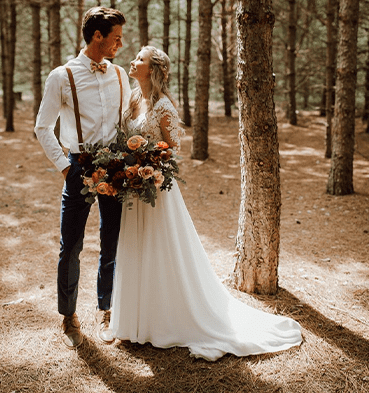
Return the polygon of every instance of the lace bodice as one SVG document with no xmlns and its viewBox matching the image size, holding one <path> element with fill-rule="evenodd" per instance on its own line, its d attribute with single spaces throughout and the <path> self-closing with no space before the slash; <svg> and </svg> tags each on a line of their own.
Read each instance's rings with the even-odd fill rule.
<svg viewBox="0 0 369 393">
<path fill-rule="evenodd" d="M 146 113 L 141 114 L 136 118 L 127 122 L 127 125 L 129 133 L 139 134 L 146 138 L 150 138 L 151 141 L 156 142 L 163 140 L 163 136 L 160 127 L 160 122 L 162 118 L 167 116 L 169 124 L 167 128 L 171 139 L 175 144 L 175 149 L 179 151 L 180 143 L 180 138 L 184 130 L 180 126 L 178 113 L 172 103 L 167 96 L 159 99 L 154 106 L 153 110 L 149 115 Z"/>
</svg>

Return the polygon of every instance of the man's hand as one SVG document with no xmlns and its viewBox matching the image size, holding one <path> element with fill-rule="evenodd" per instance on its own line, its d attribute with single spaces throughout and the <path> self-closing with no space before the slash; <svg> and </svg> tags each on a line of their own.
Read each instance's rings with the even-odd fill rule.
<svg viewBox="0 0 369 393">
<path fill-rule="evenodd" d="M 67 175 L 70 169 L 70 166 L 66 167 L 61 173 L 63 174 L 65 181 L 67 176 Z"/>
</svg>

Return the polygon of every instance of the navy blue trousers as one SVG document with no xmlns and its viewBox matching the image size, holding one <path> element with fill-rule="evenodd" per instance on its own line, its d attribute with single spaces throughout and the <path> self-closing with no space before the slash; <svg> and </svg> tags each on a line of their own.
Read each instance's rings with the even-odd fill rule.
<svg viewBox="0 0 369 393">
<path fill-rule="evenodd" d="M 83 244 L 86 222 L 90 211 L 91 205 L 85 201 L 85 196 L 79 193 L 84 186 L 81 176 L 83 170 L 78 162 L 79 154 L 68 154 L 71 165 L 63 188 L 61 206 L 61 228 L 60 249 L 57 284 L 58 290 L 58 310 L 62 315 L 71 316 L 76 310 L 80 272 L 80 262 L 79 255 L 83 248 Z M 100 228 L 100 252 L 97 281 L 97 297 L 99 309 L 106 310 L 110 309 L 111 297 L 114 273 L 116 252 L 119 234 L 122 206 L 114 197 L 99 194 Z"/>
</svg>

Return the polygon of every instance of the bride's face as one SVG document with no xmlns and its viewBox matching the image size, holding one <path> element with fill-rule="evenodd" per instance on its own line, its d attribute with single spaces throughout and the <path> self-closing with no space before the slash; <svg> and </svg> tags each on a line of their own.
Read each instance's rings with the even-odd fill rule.
<svg viewBox="0 0 369 393">
<path fill-rule="evenodd" d="M 131 61 L 131 65 L 129 73 L 129 76 L 138 80 L 139 81 L 143 81 L 146 79 L 150 79 L 150 77 L 151 71 L 149 65 L 150 59 L 150 55 L 148 51 L 140 51 L 137 56 L 135 60 Z"/>
</svg>

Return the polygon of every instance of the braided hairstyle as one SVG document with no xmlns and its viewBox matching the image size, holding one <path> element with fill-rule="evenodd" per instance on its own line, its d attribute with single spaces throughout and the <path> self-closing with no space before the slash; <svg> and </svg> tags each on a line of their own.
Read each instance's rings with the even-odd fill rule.
<svg viewBox="0 0 369 393">
<path fill-rule="evenodd" d="M 148 112 L 150 113 L 156 103 L 160 98 L 161 94 L 163 94 L 167 96 L 174 106 L 177 106 L 169 91 L 168 82 L 170 71 L 170 60 L 167 54 L 161 50 L 153 46 L 145 46 L 140 50 L 149 52 L 149 67 L 151 70 L 151 86 L 152 86 L 149 97 L 149 105 Z M 135 86 L 134 86 L 128 108 L 124 115 L 124 122 L 131 118 L 133 113 L 140 103 L 142 98 L 142 91 L 137 81 L 135 81 Z"/>
</svg>

